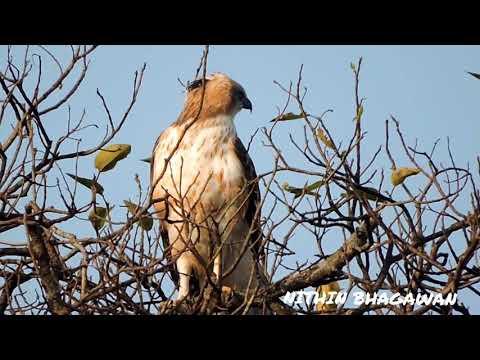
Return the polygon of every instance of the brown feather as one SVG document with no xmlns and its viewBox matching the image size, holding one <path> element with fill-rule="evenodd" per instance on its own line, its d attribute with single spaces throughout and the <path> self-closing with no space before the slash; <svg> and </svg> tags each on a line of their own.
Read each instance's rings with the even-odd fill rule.
<svg viewBox="0 0 480 360">
<path fill-rule="evenodd" d="M 250 157 L 241 140 L 237 137 L 235 143 L 235 151 L 242 164 L 244 164 L 244 170 L 246 179 L 249 183 L 250 190 L 248 189 L 247 193 L 251 193 L 247 203 L 247 207 L 245 215 L 247 222 L 251 227 L 253 222 L 252 233 L 250 240 L 253 241 L 252 248 L 257 258 L 263 260 L 264 256 L 263 247 L 263 235 L 260 226 L 260 210 L 255 218 L 255 215 L 260 204 L 260 191 L 256 171 L 253 162 Z"/>
<path fill-rule="evenodd" d="M 226 77 L 219 77 L 206 82 L 202 109 L 196 122 L 199 123 L 221 114 L 229 114 L 233 112 L 235 107 L 235 92 L 242 88 L 238 83 Z M 201 104 L 203 87 L 200 86 L 193 89 L 187 93 L 187 98 L 185 104 L 184 109 L 178 118 L 175 124 L 179 125 L 197 116 Z"/>
</svg>

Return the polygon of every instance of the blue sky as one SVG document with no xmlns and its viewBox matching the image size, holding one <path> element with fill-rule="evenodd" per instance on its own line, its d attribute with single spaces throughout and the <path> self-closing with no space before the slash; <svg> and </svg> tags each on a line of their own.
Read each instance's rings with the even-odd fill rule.
<svg viewBox="0 0 480 360">
<path fill-rule="evenodd" d="M 326 118 L 326 125 L 337 141 L 347 141 L 353 132 L 354 100 L 353 78 L 350 63 L 363 56 L 360 88 L 361 96 L 366 98 L 363 122 L 367 135 L 364 145 L 365 154 L 372 154 L 384 141 L 384 121 L 392 114 L 399 120 L 407 139 L 412 145 L 417 138 L 421 149 L 429 151 L 437 139 L 440 139 L 436 160 L 447 162 L 446 139 L 448 135 L 459 166 L 474 165 L 480 149 L 478 138 L 480 131 L 480 81 L 468 76 L 465 71 L 480 72 L 480 46 L 249 46 L 211 46 L 208 62 L 208 72 L 225 72 L 243 85 L 253 105 L 253 113 L 241 112 L 235 121 L 239 135 L 245 144 L 258 127 L 269 126 L 269 121 L 277 115 L 277 107 L 283 107 L 286 95 L 272 82 L 275 80 L 287 86 L 290 81 L 296 81 L 302 63 L 304 84 L 308 89 L 305 101 L 307 112 L 319 114 L 328 109 L 334 109 Z M 138 159 L 149 157 L 157 135 L 175 120 L 182 107 L 184 94 L 177 78 L 185 82 L 193 78 L 202 52 L 202 46 L 102 46 L 94 53 L 86 79 L 71 103 L 73 117 L 79 116 L 84 107 L 87 112 L 86 122 L 104 124 L 106 119 L 95 91 L 98 87 L 105 97 L 114 117 L 118 121 L 126 106 L 132 89 L 133 73 L 146 61 L 147 69 L 138 100 L 127 122 L 113 142 L 132 144 L 132 151 L 128 158 L 120 162 L 116 170 L 103 174 L 102 181 L 108 197 L 118 203 L 132 195 L 136 188 L 133 177 L 137 172 L 147 185 L 149 167 Z M 301 141 L 302 123 L 289 122 L 278 127 L 277 140 L 284 144 L 285 155 L 293 162 L 305 164 L 288 140 L 289 133 Z M 250 152 L 258 173 L 270 170 L 272 165 L 272 152 L 263 147 L 259 136 L 253 143 Z M 46 119 L 50 130 L 60 135 L 65 128 L 65 109 Z M 82 146 L 94 145 L 101 137 L 104 131 L 89 129 L 83 133 Z M 88 176 L 93 173 L 93 157 L 79 161 L 79 174 Z M 300 243 L 294 246 L 300 259 L 310 255 L 311 248 Z M 52 65 L 45 65 L 44 75 L 46 83 L 56 75 L 58 70 Z M 82 235 L 92 235 L 88 222 L 83 222 L 76 230 Z M 60 57 L 68 56 L 69 50 L 58 45 L 50 49 Z M 389 170 L 390 165 L 385 157 L 375 163 L 377 169 Z M 23 232 L 17 232 L 9 240 L 24 241 Z M 297 185 L 303 185 L 303 179 L 291 177 L 285 179 Z M 472 312 L 480 313 L 480 303 L 470 302 Z M 65 171 L 74 172 L 74 163 L 64 165 Z M 0 59 L 5 60 L 6 47 L 1 46 Z M 87 202 L 89 196 L 87 191 L 79 195 Z M 2 124 L 0 135 L 4 136 L 7 124 Z M 399 144 L 393 141 L 393 152 Z M 294 106 L 287 111 L 298 111 Z"/>
</svg>

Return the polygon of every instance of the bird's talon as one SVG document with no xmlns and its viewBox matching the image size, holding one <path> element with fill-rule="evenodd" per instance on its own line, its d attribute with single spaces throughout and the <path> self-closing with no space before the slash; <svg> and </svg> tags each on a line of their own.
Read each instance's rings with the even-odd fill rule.
<svg viewBox="0 0 480 360">
<path fill-rule="evenodd" d="M 233 289 L 227 286 L 222 286 L 221 297 L 222 303 L 228 303 L 232 298 L 234 293 Z"/>
</svg>

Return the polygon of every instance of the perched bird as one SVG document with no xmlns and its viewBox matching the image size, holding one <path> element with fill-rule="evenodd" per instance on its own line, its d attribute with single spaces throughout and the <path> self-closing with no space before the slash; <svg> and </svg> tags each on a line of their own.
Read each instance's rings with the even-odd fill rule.
<svg viewBox="0 0 480 360">
<path fill-rule="evenodd" d="M 185 298 L 204 286 L 209 273 L 213 282 L 234 291 L 246 292 L 260 286 L 264 280 L 259 263 L 262 257 L 261 231 L 259 225 L 259 208 L 260 195 L 255 168 L 253 163 L 237 134 L 233 120 L 237 113 L 243 109 L 252 110 L 252 105 L 242 86 L 224 74 L 216 73 L 201 80 L 196 80 L 188 86 L 184 108 L 175 122 L 160 134 L 155 144 L 151 164 L 151 181 L 154 199 L 156 212 L 160 220 L 160 230 L 172 268 L 172 277 L 178 288 L 178 300 Z"/>
</svg>

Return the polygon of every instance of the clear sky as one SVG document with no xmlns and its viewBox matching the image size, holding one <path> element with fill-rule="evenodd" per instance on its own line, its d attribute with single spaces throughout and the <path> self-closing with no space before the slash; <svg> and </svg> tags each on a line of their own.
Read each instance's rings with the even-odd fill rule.
<svg viewBox="0 0 480 360">
<path fill-rule="evenodd" d="M 399 120 L 408 140 L 412 143 L 417 139 L 423 150 L 429 151 L 437 139 L 441 139 L 436 159 L 447 161 L 446 138 L 450 137 L 452 148 L 459 166 L 474 165 L 480 149 L 478 138 L 480 131 L 480 81 L 468 76 L 464 71 L 480 72 L 480 46 L 261 46 L 211 46 L 208 62 L 208 72 L 225 72 L 243 85 L 253 105 L 253 113 L 242 112 L 237 116 L 236 123 L 239 136 L 245 144 L 258 127 L 269 126 L 269 121 L 277 115 L 277 107 L 283 107 L 286 95 L 272 82 L 275 80 L 287 86 L 290 81 L 296 81 L 300 65 L 304 64 L 303 79 L 308 91 L 305 100 L 308 113 L 319 114 L 328 109 L 335 110 L 327 116 L 326 124 L 336 139 L 346 141 L 352 133 L 354 110 L 353 78 L 350 63 L 363 56 L 360 88 L 361 96 L 366 98 L 363 120 L 364 128 L 368 132 L 364 147 L 365 153 L 373 153 L 384 141 L 384 123 L 391 113 Z M 130 143 L 133 151 L 116 169 L 101 177 L 107 196 L 118 203 L 130 196 L 135 189 L 134 174 L 138 173 L 147 185 L 149 166 L 137 160 L 149 157 L 157 135 L 175 120 L 183 104 L 184 92 L 177 78 L 185 82 L 193 78 L 202 52 L 202 46 L 102 46 L 94 53 L 87 77 L 72 102 L 72 115 L 78 117 L 84 107 L 87 112 L 87 123 L 104 124 L 106 119 L 95 91 L 98 87 L 104 95 L 117 122 L 126 107 L 132 88 L 133 72 L 146 62 L 147 68 L 138 100 L 127 122 L 113 143 Z M 288 133 L 301 140 L 302 124 L 292 122 L 278 128 L 277 139 L 283 139 L 285 154 L 293 161 L 302 161 L 288 141 Z M 257 138 L 252 145 L 250 153 L 259 174 L 272 168 L 272 153 L 262 146 L 261 139 Z M 65 129 L 66 110 L 48 118 L 48 128 L 59 134 Z M 103 136 L 103 131 L 91 129 L 84 132 L 82 147 L 94 144 Z M 78 174 L 88 176 L 93 173 L 92 158 L 80 160 Z M 52 65 L 44 71 L 45 80 L 52 79 L 57 73 L 56 66 Z M 57 46 L 50 49 L 60 57 L 68 55 L 69 49 Z M 311 248 L 297 245 L 298 260 L 307 255 Z M 375 168 L 390 170 L 389 161 L 380 159 Z M 81 233 L 92 236 L 88 223 L 83 222 Z M 480 313 L 480 304 L 470 302 L 471 312 Z M 25 241 L 20 232 L 7 240 Z M 303 179 L 289 177 L 289 181 L 302 186 Z M 6 47 L 1 46 L 0 55 L 3 64 L 6 54 Z M 4 137 L 7 122 L 0 129 L 0 135 Z M 73 172 L 74 166 L 65 165 L 65 171 Z M 88 190 L 83 195 L 88 202 Z"/>
</svg>

